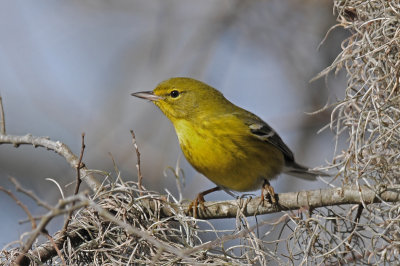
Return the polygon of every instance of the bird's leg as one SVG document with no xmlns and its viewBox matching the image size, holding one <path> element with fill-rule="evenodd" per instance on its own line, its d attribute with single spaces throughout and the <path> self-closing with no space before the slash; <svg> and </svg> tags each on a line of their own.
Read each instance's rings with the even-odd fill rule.
<svg viewBox="0 0 400 266">
<path fill-rule="evenodd" d="M 196 219 L 197 217 L 197 209 L 199 205 L 200 205 L 203 211 L 205 210 L 204 204 L 205 200 L 204 201 L 204 196 L 213 192 L 221 190 L 221 188 L 217 186 L 211 189 L 209 189 L 198 194 L 196 198 L 191 202 L 188 208 L 188 212 L 190 213 L 192 209 L 193 211 L 193 215 Z"/>
<path fill-rule="evenodd" d="M 261 190 L 261 200 L 260 204 L 264 205 L 265 196 L 269 196 L 270 201 L 272 204 L 276 204 L 276 195 L 273 188 L 270 184 L 268 180 L 265 179 Z"/>
</svg>

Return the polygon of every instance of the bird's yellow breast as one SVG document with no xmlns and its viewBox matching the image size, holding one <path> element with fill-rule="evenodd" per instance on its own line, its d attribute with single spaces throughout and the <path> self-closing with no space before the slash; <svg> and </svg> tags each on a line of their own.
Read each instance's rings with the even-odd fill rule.
<svg viewBox="0 0 400 266">
<path fill-rule="evenodd" d="M 251 135 L 248 127 L 241 121 L 234 116 L 229 116 L 224 119 L 207 119 L 200 123 L 191 123 L 185 120 L 178 120 L 173 122 L 180 144 L 182 151 L 187 159 L 194 168 L 219 186 L 236 191 L 249 191 L 261 188 L 264 179 L 272 179 L 282 171 L 284 160 L 282 153 L 272 145 L 257 138 Z"/>
</svg>

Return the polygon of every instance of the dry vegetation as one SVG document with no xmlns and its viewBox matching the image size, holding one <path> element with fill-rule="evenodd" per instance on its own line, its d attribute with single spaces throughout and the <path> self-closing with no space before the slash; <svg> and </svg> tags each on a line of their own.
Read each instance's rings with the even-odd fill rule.
<svg viewBox="0 0 400 266">
<path fill-rule="evenodd" d="M 62 232 L 52 237 L 55 242 L 34 245 L 28 256 L 39 264 L 38 251 L 48 264 L 73 264 L 124 265 L 130 263 L 157 264 L 213 264 L 218 265 L 269 264 L 363 264 L 399 264 L 400 238 L 400 202 L 399 198 L 400 164 L 400 94 L 399 90 L 400 68 L 400 4 L 396 1 L 348 1 L 334 1 L 334 11 L 338 18 L 338 26 L 347 29 L 352 35 L 342 42 L 343 49 L 331 66 L 317 77 L 322 77 L 333 71 L 346 70 L 348 80 L 345 97 L 334 104 L 330 126 L 338 141 L 344 138 L 348 144 L 348 149 L 336 151 L 335 158 L 329 168 L 335 169 L 336 180 L 344 186 L 368 187 L 376 192 L 376 204 L 361 200 L 358 204 L 349 204 L 311 209 L 301 209 L 296 212 L 282 212 L 280 218 L 265 220 L 253 225 L 243 213 L 242 208 L 237 208 L 236 227 L 231 230 L 217 231 L 210 222 L 187 216 L 184 208 L 175 208 L 181 203 L 171 195 L 163 196 L 155 192 L 140 189 L 140 184 L 122 181 L 120 177 L 108 177 L 103 185 L 91 196 L 81 192 L 68 200 L 75 203 L 56 207 L 61 210 L 58 214 L 53 207 L 49 207 L 49 218 L 76 209 L 68 227 L 66 241 Z M 11 247 L 0 252 L 0 263 L 9 264 L 18 256 L 19 247 Z M 386 202 L 380 198 L 381 192 L 389 190 L 397 195 L 397 202 Z M 214 240 L 203 242 L 202 234 L 211 232 Z M 279 240 L 274 240 L 270 236 L 273 231 L 279 231 Z"/>
<path fill-rule="evenodd" d="M 325 75 L 332 70 L 338 71 L 345 69 L 348 79 L 345 98 L 336 103 L 332 113 L 331 128 L 336 134 L 337 138 L 346 138 L 349 149 L 338 151 L 333 163 L 343 185 L 354 184 L 375 187 L 377 195 L 387 187 L 399 187 L 400 175 L 400 94 L 399 88 L 400 60 L 400 6 L 398 1 L 335 1 L 334 11 L 338 13 L 338 26 L 346 28 L 353 34 L 341 43 L 343 50 L 330 67 L 319 75 Z M 400 240 L 399 215 L 399 203 L 391 204 L 382 203 L 370 205 L 361 204 L 357 209 L 350 206 L 323 210 L 324 215 L 318 221 L 322 234 L 316 233 L 319 252 L 310 254 L 312 260 L 320 255 L 332 262 L 349 260 L 359 263 L 399 263 Z M 355 215 L 357 220 L 351 220 Z"/>
</svg>

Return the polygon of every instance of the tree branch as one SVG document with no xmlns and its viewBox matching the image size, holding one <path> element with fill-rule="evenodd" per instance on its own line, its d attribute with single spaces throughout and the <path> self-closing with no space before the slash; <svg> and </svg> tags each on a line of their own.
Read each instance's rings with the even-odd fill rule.
<svg viewBox="0 0 400 266">
<path fill-rule="evenodd" d="M 5 135 L 6 134 L 5 121 L 4 109 L 3 107 L 2 98 L 0 95 L 0 133 L 1 135 Z"/>
<path fill-rule="evenodd" d="M 46 137 L 35 137 L 29 134 L 24 136 L 6 135 L 0 135 L 0 144 L 12 144 L 16 147 L 27 144 L 32 145 L 35 147 L 43 147 L 49 150 L 51 150 L 64 157 L 69 164 L 72 168 L 76 168 L 79 162 L 79 158 L 71 151 L 67 145 L 58 141 L 53 141 Z M 81 175 L 89 186 L 93 191 L 97 191 L 101 185 L 99 183 L 86 167 L 80 169 Z"/>
<path fill-rule="evenodd" d="M 198 219 L 212 219 L 235 218 L 238 212 L 238 208 L 242 209 L 243 215 L 250 216 L 273 213 L 284 211 L 299 209 L 303 207 L 307 207 L 311 209 L 322 207 L 350 204 L 359 204 L 363 202 L 366 204 L 386 202 L 400 202 L 400 186 L 385 187 L 376 189 L 365 186 L 358 187 L 356 186 L 347 186 L 340 188 L 320 189 L 316 190 L 284 193 L 278 194 L 279 199 L 277 204 L 264 203 L 264 207 L 260 203 L 260 197 L 248 200 L 243 199 L 226 201 L 206 202 L 204 204 L 205 209 L 198 208 Z M 189 204 L 184 204 L 180 206 L 171 203 L 170 207 L 175 211 L 183 210 L 189 216 L 188 208 Z M 167 217 L 174 216 L 174 212 L 170 208 L 163 206 L 160 211 L 162 216 Z M 152 210 L 156 209 L 155 202 L 149 200 L 147 203 Z M 376 191 L 380 191 L 379 196 Z"/>
<path fill-rule="evenodd" d="M 342 188 L 319 189 L 319 190 L 284 193 L 279 194 L 279 200 L 277 204 L 272 204 L 266 203 L 260 206 L 260 197 L 246 200 L 246 206 L 242 207 L 245 201 L 243 199 L 238 201 L 237 200 L 213 202 L 205 202 L 205 209 L 198 208 L 198 218 L 203 219 L 212 219 L 233 218 L 237 216 L 238 207 L 242 208 L 245 216 L 253 216 L 259 214 L 264 214 L 297 209 L 304 207 L 314 208 L 346 204 L 377 203 L 384 201 L 389 202 L 396 202 L 400 201 L 400 196 L 399 187 L 380 187 L 381 194 L 377 195 L 375 190 L 364 186 L 360 187 L 354 186 L 347 186 Z M 34 137 L 29 134 L 24 136 L 0 135 L 0 144 L 13 144 L 17 147 L 22 144 L 30 144 L 36 147 L 40 146 L 54 151 L 65 158 L 74 169 L 79 162 L 79 158 L 70 151 L 69 147 L 58 141 L 52 141 L 44 137 Z M 188 204 L 178 205 L 169 203 L 170 207 L 161 207 L 161 215 L 165 217 L 169 217 L 173 216 L 175 211 L 184 211 L 188 216 Z M 91 188 L 95 191 L 99 188 L 100 184 L 90 173 L 86 167 L 80 169 L 82 177 L 87 177 L 85 180 Z M 154 200 L 145 200 L 142 202 L 153 210 L 158 208 Z"/>
</svg>

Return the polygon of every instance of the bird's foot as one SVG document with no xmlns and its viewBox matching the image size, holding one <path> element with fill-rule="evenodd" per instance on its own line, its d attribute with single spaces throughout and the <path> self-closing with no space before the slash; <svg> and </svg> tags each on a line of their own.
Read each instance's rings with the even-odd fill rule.
<svg viewBox="0 0 400 266">
<path fill-rule="evenodd" d="M 188 208 L 188 213 L 193 215 L 194 218 L 198 218 L 198 210 L 199 204 L 201 209 L 204 213 L 206 211 L 206 207 L 204 205 L 205 199 L 204 201 L 204 196 L 215 191 L 217 191 L 221 189 L 220 187 L 214 187 L 214 188 L 204 191 L 198 194 L 196 198 L 191 202 Z"/>
<path fill-rule="evenodd" d="M 199 193 L 195 199 L 191 202 L 188 208 L 188 213 L 193 215 L 194 218 L 198 218 L 198 209 L 199 205 L 202 210 L 205 211 L 204 201 L 205 203 L 204 197 L 202 193 Z"/>
</svg>

